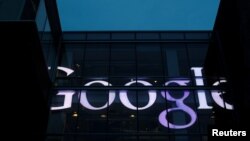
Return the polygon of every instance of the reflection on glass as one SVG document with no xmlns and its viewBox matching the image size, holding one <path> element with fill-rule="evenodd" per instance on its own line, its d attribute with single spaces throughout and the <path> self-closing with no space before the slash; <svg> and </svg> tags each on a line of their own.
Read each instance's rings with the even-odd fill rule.
<svg viewBox="0 0 250 141">
<path fill-rule="evenodd" d="M 71 69 L 75 71 L 70 75 L 60 70 L 57 71 L 57 77 L 56 86 L 77 86 L 73 98 L 72 107 L 63 110 L 51 111 L 49 122 L 48 133 L 53 134 L 61 134 L 62 136 L 48 137 L 48 141 L 56 140 L 59 141 L 103 140 L 110 141 L 139 141 L 153 140 L 166 141 L 195 141 L 206 140 L 206 137 L 201 135 L 207 133 L 209 125 L 214 125 L 214 121 L 217 119 L 218 109 L 223 107 L 224 102 L 232 103 L 225 98 L 220 108 L 214 101 L 210 89 L 200 89 L 204 87 L 211 86 L 215 82 L 220 80 L 218 76 L 209 78 L 204 75 L 195 75 L 191 67 L 200 68 L 204 67 L 204 63 L 207 51 L 207 43 L 195 43 L 185 42 L 187 40 L 193 41 L 199 35 L 187 34 L 180 32 L 140 34 L 130 32 L 122 33 L 118 32 L 114 33 L 85 33 L 71 34 L 75 36 L 80 36 L 74 39 L 81 41 L 84 37 L 84 42 L 71 42 L 71 38 L 66 36 L 68 42 L 63 44 L 66 46 L 59 66 Z M 64 102 L 64 98 L 56 95 L 52 100 L 52 106 L 57 107 L 62 106 Z M 159 116 L 163 111 L 167 112 L 162 117 L 168 121 L 167 126 L 163 126 L 159 121 Z M 190 82 L 183 87 L 173 83 L 163 86 L 168 82 L 174 81 L 181 81 Z M 171 129 L 169 123 L 179 126 L 192 125 L 182 129 Z M 110 84 L 109 87 L 102 84 L 92 83 L 97 81 L 104 81 Z M 159 37 L 163 42 L 158 42 L 142 43 L 147 40 L 157 41 Z M 190 109 L 198 116 L 195 120 L 191 115 Z M 64 137 L 64 133 L 75 134 L 70 137 Z M 205 96 L 199 98 L 198 92 L 201 91 Z M 199 39 L 203 39 L 208 34 L 204 33 Z M 141 40 L 139 42 L 129 42 L 128 39 L 135 41 Z M 138 82 L 146 82 L 151 85 L 146 85 Z M 203 108 L 210 106 L 216 109 Z M 101 41 L 96 44 L 95 40 Z M 222 92 L 220 89 L 215 92 Z M 189 108 L 184 109 L 185 105 Z M 174 42 L 183 40 L 183 42 Z M 195 87 L 199 85 L 199 89 Z"/>
</svg>

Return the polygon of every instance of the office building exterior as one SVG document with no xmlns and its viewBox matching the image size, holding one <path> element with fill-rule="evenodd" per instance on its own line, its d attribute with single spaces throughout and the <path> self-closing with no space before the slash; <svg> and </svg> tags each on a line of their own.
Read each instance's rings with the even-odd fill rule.
<svg viewBox="0 0 250 141">
<path fill-rule="evenodd" d="M 153 140 L 162 141 L 203 141 L 212 140 L 209 136 L 211 129 L 216 128 L 222 129 L 247 130 L 246 124 L 248 119 L 246 113 L 249 109 L 248 99 L 249 71 L 249 46 L 249 24 L 248 15 L 239 9 L 234 13 L 229 13 L 233 5 L 231 1 L 221 1 L 220 7 L 216 21 L 214 31 L 91 31 L 63 32 L 61 28 L 56 1 L 42 0 L 38 1 L 26 1 L 20 2 L 20 9 L 13 13 L 11 18 L 1 13 L 1 26 L 2 34 L 6 35 L 4 39 L 11 48 L 7 51 L 13 54 L 13 45 L 16 51 L 13 56 L 24 66 L 13 78 L 24 79 L 31 83 L 25 84 L 21 90 L 25 95 L 17 96 L 19 106 L 25 104 L 23 114 L 18 123 L 21 130 L 23 125 L 29 127 L 25 134 L 27 140 L 66 141 L 93 141 L 97 140 L 116 141 L 128 140 L 135 141 Z M 239 7 L 244 7 L 247 12 L 247 1 L 241 1 L 237 3 Z M 224 24 L 232 20 L 228 17 L 238 18 L 238 14 L 242 16 L 227 26 Z M 32 110 L 33 119 L 29 118 L 31 105 L 36 105 L 36 110 Z M 236 50 L 230 50 L 229 45 L 239 46 Z M 9 70 L 14 70 L 14 66 L 8 66 Z M 35 89 L 27 91 L 29 86 Z M 12 6 L 6 2 L 5 7 Z M 18 48 L 17 46 L 26 46 L 26 48 Z M 12 10 L 6 7 L 5 11 Z M 245 29 L 238 30 L 239 26 Z M 35 99 L 30 101 L 26 99 Z M 231 56 L 235 56 L 234 60 Z"/>
</svg>

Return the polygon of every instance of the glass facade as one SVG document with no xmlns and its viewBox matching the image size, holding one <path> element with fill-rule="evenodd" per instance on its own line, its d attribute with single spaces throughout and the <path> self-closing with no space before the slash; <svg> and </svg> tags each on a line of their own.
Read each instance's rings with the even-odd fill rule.
<svg viewBox="0 0 250 141">
<path fill-rule="evenodd" d="M 25 0 L 13 1 L 15 0 L 0 0 L 0 21 L 6 21 L 10 20 L 11 21 L 15 21 L 22 20 L 22 16 L 21 18 L 23 12 L 23 8 L 25 4 Z M 33 8 L 31 12 L 35 12 L 33 10 Z M 13 4 L 14 3 L 16 4 Z M 9 14 L 6 14 L 7 13 Z"/>
<path fill-rule="evenodd" d="M 63 48 L 58 62 L 51 105 L 52 110 L 49 118 L 49 122 L 47 134 L 47 141 L 78 141 L 82 140 L 91 141 L 99 140 L 116 141 L 126 140 L 133 141 L 151 140 L 166 141 L 206 141 L 209 126 L 213 125 L 216 120 L 214 107 L 228 110 L 225 102 L 221 100 L 222 104 L 216 101 L 216 93 L 225 93 L 223 85 L 219 88 L 212 85 L 219 85 L 227 80 L 222 76 L 206 76 L 203 70 L 207 52 L 210 35 L 210 31 L 202 32 L 65 32 L 63 35 Z"/>
<path fill-rule="evenodd" d="M 56 58 L 57 54 L 55 40 L 53 37 L 51 30 L 50 23 L 49 24 L 48 14 L 46 8 L 46 4 L 45 0 L 40 0 L 39 2 L 39 6 L 36 14 L 36 18 L 35 20 L 37 27 L 38 32 L 41 43 L 43 53 L 46 64 L 49 68 L 49 69 L 54 68 L 55 64 L 56 66 Z M 54 80 L 54 72 L 56 71 L 52 70 L 54 71 L 49 71 L 49 75 L 52 81 Z M 53 67 L 51 67 L 52 65 Z"/>
<path fill-rule="evenodd" d="M 212 30 L 219 0 L 207 0 L 202 2 L 198 0 L 168 3 L 164 0 L 156 2 L 141 0 L 134 2 L 133 0 L 129 1 L 75 0 L 75 2 L 52 0 L 21 0 L 17 3 L 12 0 L 0 0 L 0 16 L 1 32 L 4 38 L 2 43 L 14 59 L 16 64 L 20 63 L 23 67 L 14 73 L 10 70 L 17 70 L 16 65 L 7 65 L 5 75 L 12 76 L 6 79 L 24 80 L 28 83 L 19 83 L 20 91 L 26 95 L 15 95 L 15 105 L 19 105 L 22 110 L 22 115 L 17 119 L 9 121 L 16 127 L 14 133 L 18 132 L 25 140 L 44 141 L 95 141 L 99 140 L 112 141 L 147 141 L 151 140 L 162 141 L 208 141 L 213 140 L 213 129 L 228 131 L 237 131 L 245 136 L 249 119 L 247 114 L 249 110 L 248 75 L 247 53 L 248 48 L 247 31 L 235 27 L 247 28 L 246 9 L 247 4 L 223 1 L 220 6 L 215 25 L 214 31 L 203 31 L 202 30 Z M 25 104 L 36 106 L 32 112 L 32 118 L 30 118 L 30 110 Z M 27 87 L 33 88 L 27 91 Z"/>
</svg>

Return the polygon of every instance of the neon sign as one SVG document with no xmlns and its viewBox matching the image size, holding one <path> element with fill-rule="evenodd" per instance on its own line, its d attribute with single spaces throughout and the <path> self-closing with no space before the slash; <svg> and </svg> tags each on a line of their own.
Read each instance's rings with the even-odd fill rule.
<svg viewBox="0 0 250 141">
<path fill-rule="evenodd" d="M 158 119 L 160 124 L 165 127 L 173 129 L 183 129 L 187 128 L 191 126 L 196 122 L 197 118 L 197 114 L 194 110 L 184 103 L 184 100 L 189 97 L 191 91 L 185 90 L 183 92 L 183 96 L 180 98 L 174 98 L 167 89 L 160 91 L 162 97 L 167 101 L 175 102 L 177 107 L 165 109 L 159 114 Z M 151 107 L 155 103 L 157 96 L 156 90 L 148 90 L 149 99 L 146 105 L 142 107 L 137 107 L 133 105 L 130 101 L 126 90 L 120 90 L 118 95 L 122 105 L 131 110 L 145 110 Z M 96 107 L 90 104 L 87 98 L 87 90 L 82 90 L 79 95 L 80 99 L 80 104 L 87 109 L 92 110 L 101 110 L 111 106 L 114 101 L 116 97 L 116 92 L 112 90 L 109 91 L 109 97 L 106 103 L 102 106 Z M 181 125 L 177 125 L 168 121 L 167 116 L 170 112 L 174 112 L 175 111 L 182 111 L 190 116 L 190 120 L 187 124 Z M 55 107 L 51 107 L 51 110 L 61 110 L 71 108 L 73 96 L 76 92 L 71 90 L 60 90 L 57 94 L 57 96 L 64 96 L 64 101 L 62 106 Z M 228 109 L 229 110 L 233 110 L 233 105 L 226 102 L 221 97 L 224 92 L 217 90 L 211 90 L 211 96 L 215 103 L 222 108 Z M 199 104 L 197 109 L 212 109 L 213 107 L 208 105 L 205 90 L 197 90 L 197 96 Z M 202 76 L 202 67 L 192 67 L 191 69 L 194 73 L 196 86 L 204 86 L 204 82 Z M 174 84 L 180 86 L 188 86 L 189 80 L 172 80 L 165 82 L 164 86 L 168 86 Z M 100 84 L 104 86 L 113 86 L 109 82 L 101 80 L 96 80 L 87 83 L 83 86 L 90 86 L 94 84 Z M 132 81 L 125 84 L 124 86 L 130 86 L 134 84 L 141 84 L 144 86 L 152 86 L 152 84 L 144 80 L 138 80 L 136 81 Z M 62 67 L 58 67 L 58 69 L 66 72 L 68 76 L 74 72 L 73 70 L 66 68 Z M 225 83 L 227 80 L 221 80 L 214 83 L 213 86 L 217 86 L 221 83 Z"/>
</svg>

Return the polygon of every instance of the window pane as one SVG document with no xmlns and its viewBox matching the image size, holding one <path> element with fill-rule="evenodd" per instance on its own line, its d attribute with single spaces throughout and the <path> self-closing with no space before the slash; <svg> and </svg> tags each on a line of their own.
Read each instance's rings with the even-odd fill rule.
<svg viewBox="0 0 250 141">
<path fill-rule="evenodd" d="M 186 51 L 185 44 L 179 43 L 174 44 L 174 43 L 163 44 L 164 50 L 164 54 L 163 52 L 164 60 L 164 67 L 165 73 L 167 77 L 174 77 L 185 76 L 189 76 L 189 73 L 190 71 L 188 59 Z"/>
<path fill-rule="evenodd" d="M 58 108 L 64 106 L 64 102 L 65 96 L 66 95 L 68 95 L 69 93 L 73 93 L 72 104 L 70 108 L 64 108 L 60 110 L 52 110 L 50 115 L 49 118 L 48 130 L 46 131 L 49 133 L 60 133 L 71 132 L 75 132 L 76 130 L 77 116 L 75 116 L 75 112 L 76 114 L 78 110 L 78 105 L 79 101 L 78 97 L 75 91 L 67 91 L 59 90 L 61 91 L 57 91 L 55 95 L 53 96 L 52 103 L 51 107 Z M 65 95 L 58 95 L 60 93 L 65 94 Z"/>
<path fill-rule="evenodd" d="M 81 103 L 79 106 L 79 115 L 77 127 L 77 132 L 83 133 L 88 132 L 106 132 L 107 130 L 107 105 L 109 97 L 109 91 L 103 90 L 87 90 L 85 91 L 81 91 Z M 93 86 L 103 86 L 99 84 L 94 84 L 96 85 L 90 85 Z M 86 96 L 82 95 L 85 93 Z"/>
<path fill-rule="evenodd" d="M 87 40 L 110 40 L 110 33 L 88 33 L 87 36 Z"/>
<path fill-rule="evenodd" d="M 135 33 L 112 33 L 112 39 L 115 40 L 131 40 L 135 39 Z"/>
<path fill-rule="evenodd" d="M 161 39 L 168 40 L 175 40 L 184 39 L 184 35 L 181 31 L 180 33 L 161 33 Z"/>
<path fill-rule="evenodd" d="M 147 40 L 154 40 L 159 39 L 159 33 L 137 33 L 136 35 L 136 39 Z"/>
<path fill-rule="evenodd" d="M 108 114 L 109 119 L 108 124 L 109 124 L 108 128 L 110 133 L 135 133 L 137 130 L 137 114 L 136 110 L 133 110 L 129 108 L 124 106 L 120 101 L 118 97 L 118 93 L 119 93 L 122 91 L 116 91 L 117 93 L 116 93 L 117 95 L 115 100 L 108 110 L 109 116 Z M 124 98 L 127 92 L 127 96 L 129 100 L 129 101 L 133 106 L 137 107 L 137 99 L 136 91 L 131 90 L 127 90 L 126 93 L 123 93 L 120 94 L 120 97 Z"/>
<path fill-rule="evenodd" d="M 207 52 L 208 44 L 188 44 L 187 46 L 188 48 L 190 60 L 190 65 L 193 66 L 203 67 L 204 65 Z"/>
<path fill-rule="evenodd" d="M 167 105 L 166 101 L 161 95 L 161 91 L 156 91 L 156 90 L 152 92 L 156 92 L 157 96 L 155 103 L 150 107 L 144 110 L 139 110 L 138 112 L 139 128 L 139 132 L 142 133 L 148 133 L 155 134 L 164 133 L 168 133 L 168 131 L 169 129 L 161 125 L 158 119 L 161 112 L 165 110 Z M 147 105 L 149 102 L 149 91 L 145 90 L 141 90 L 139 91 L 138 92 L 138 103 L 139 107 L 143 107 Z"/>
</svg>

